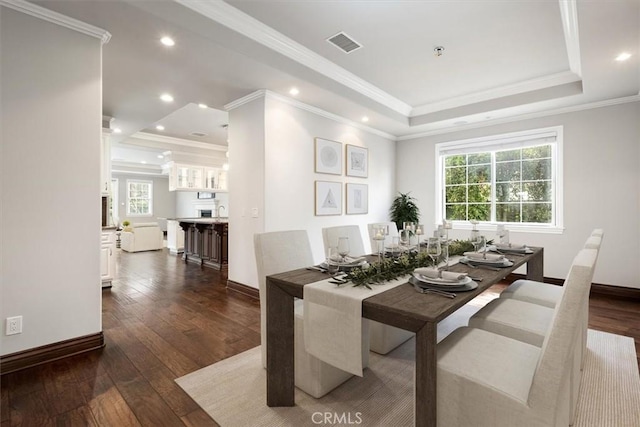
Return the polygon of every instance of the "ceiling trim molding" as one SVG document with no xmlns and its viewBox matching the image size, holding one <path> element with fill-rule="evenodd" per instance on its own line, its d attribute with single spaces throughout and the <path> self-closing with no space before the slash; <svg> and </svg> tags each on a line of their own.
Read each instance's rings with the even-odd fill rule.
<svg viewBox="0 0 640 427">
<path fill-rule="evenodd" d="M 261 97 L 273 99 L 285 103 L 294 107 L 311 113 L 367 132 L 394 141 L 396 140 L 396 136 L 386 132 L 367 126 L 319 108 L 265 89 L 261 89 L 228 104 L 224 106 L 224 110 L 231 110 Z"/>
<path fill-rule="evenodd" d="M 245 96 L 224 105 L 223 108 L 225 111 L 229 111 L 235 109 L 252 101 L 266 96 L 266 90 L 262 89 L 253 92 Z"/>
<path fill-rule="evenodd" d="M 111 34 L 105 30 L 56 12 L 50 10 L 32 3 L 22 0 L 0 0 L 0 5 L 7 7 L 32 16 L 67 28 L 101 40 L 101 44 L 107 44 L 111 37 Z"/>
<path fill-rule="evenodd" d="M 499 98 L 556 86 L 579 81 L 580 77 L 571 71 L 562 72 L 492 89 L 456 97 L 441 101 L 422 105 L 413 109 L 410 117 L 415 117 L 430 113 L 492 100 Z"/>
<path fill-rule="evenodd" d="M 473 129 L 493 126 L 501 124 L 550 116 L 606 107 L 635 102 L 640 102 L 640 94 L 630 96 L 588 103 L 537 112 L 530 113 L 499 119 L 476 123 L 472 123 L 461 126 L 450 127 L 400 136 L 396 137 L 396 141 L 402 141 L 415 139 L 430 136 L 450 133 Z"/>
<path fill-rule="evenodd" d="M 559 2 L 567 52 L 569 62 L 570 70 L 578 76 L 582 76 L 580 55 L 579 34 L 578 25 L 577 0 L 559 0 Z"/>
<path fill-rule="evenodd" d="M 128 137 L 133 138 L 152 141 L 195 148 L 217 151 L 227 151 L 229 147 L 219 145 L 206 143 L 197 141 L 193 141 L 172 137 L 144 132 L 138 132 Z M 131 145 L 136 145 L 123 141 L 120 143 Z"/>
<path fill-rule="evenodd" d="M 411 106 L 325 58 L 236 8 L 222 1 L 216 1 L 204 2 L 200 0 L 173 0 L 178 3 L 245 36 L 335 81 L 403 115 L 408 116 L 412 110 Z"/>
</svg>

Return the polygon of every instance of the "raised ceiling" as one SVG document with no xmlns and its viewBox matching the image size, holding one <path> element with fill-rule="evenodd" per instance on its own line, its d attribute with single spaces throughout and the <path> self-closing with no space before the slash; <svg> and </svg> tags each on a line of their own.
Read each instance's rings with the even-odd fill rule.
<svg viewBox="0 0 640 427">
<path fill-rule="evenodd" d="M 189 104 L 205 103 L 216 109 L 262 88 L 286 96 L 293 85 L 301 91 L 295 99 L 356 122 L 368 115 L 368 127 L 399 139 L 432 132 L 441 132 L 551 110 L 637 98 L 640 89 L 638 53 L 640 12 L 638 1 L 606 1 L 542 0 L 502 2 L 478 0 L 460 1 L 204 1 L 191 0 L 129 1 L 43 1 L 35 3 L 104 29 L 113 35 L 104 48 L 104 114 L 112 116 L 124 132 L 113 139 L 118 143 L 143 130 L 151 134 L 156 123 Z M 364 47 L 346 55 L 324 40 L 343 30 Z M 158 43 L 162 35 L 171 35 L 177 43 L 169 49 Z M 172 92 L 176 101 L 165 105 L 157 99 L 162 92 Z M 199 142 L 187 133 L 193 125 L 171 135 Z M 619 62 L 614 59 L 622 50 L 633 54 L 627 62 Z M 437 45 L 445 48 L 442 56 L 433 55 Z"/>
</svg>

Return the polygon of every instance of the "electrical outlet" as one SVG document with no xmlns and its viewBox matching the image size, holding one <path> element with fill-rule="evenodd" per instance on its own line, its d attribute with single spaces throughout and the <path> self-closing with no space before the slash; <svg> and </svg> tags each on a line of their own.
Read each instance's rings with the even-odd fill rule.
<svg viewBox="0 0 640 427">
<path fill-rule="evenodd" d="M 258 208 L 252 208 L 251 213 L 253 218 L 258 218 L 258 212 L 259 214 Z"/>
<path fill-rule="evenodd" d="M 6 319 L 6 335 L 11 335 L 18 334 L 22 333 L 22 316 L 17 316 L 13 317 L 10 317 Z"/>
</svg>

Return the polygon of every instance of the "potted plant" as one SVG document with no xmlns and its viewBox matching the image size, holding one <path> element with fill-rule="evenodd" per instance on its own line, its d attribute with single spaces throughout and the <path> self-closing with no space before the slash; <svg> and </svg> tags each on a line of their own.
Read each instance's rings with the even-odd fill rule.
<svg viewBox="0 0 640 427">
<path fill-rule="evenodd" d="M 392 221 L 395 222 L 399 230 L 403 229 L 404 222 L 412 222 L 418 225 L 420 214 L 419 209 L 415 202 L 416 199 L 410 196 L 409 193 L 403 193 L 399 192 L 398 196 L 394 199 L 390 209 L 390 216 Z"/>
<path fill-rule="evenodd" d="M 130 221 L 126 220 L 122 221 L 123 231 L 127 231 L 128 232 L 132 230 L 130 226 Z"/>
</svg>

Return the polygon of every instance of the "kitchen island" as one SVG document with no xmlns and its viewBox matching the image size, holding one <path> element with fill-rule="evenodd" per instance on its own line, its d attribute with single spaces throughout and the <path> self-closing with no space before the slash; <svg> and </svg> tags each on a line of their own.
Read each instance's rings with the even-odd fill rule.
<svg viewBox="0 0 640 427">
<path fill-rule="evenodd" d="M 220 270 L 228 268 L 228 220 L 219 218 L 177 218 L 180 228 L 184 231 L 184 247 L 183 258 L 185 261 Z"/>
</svg>

